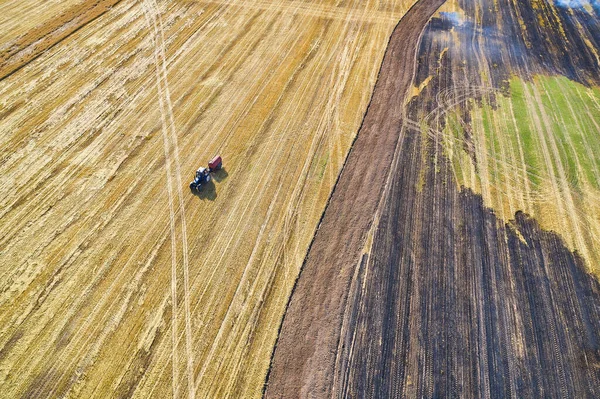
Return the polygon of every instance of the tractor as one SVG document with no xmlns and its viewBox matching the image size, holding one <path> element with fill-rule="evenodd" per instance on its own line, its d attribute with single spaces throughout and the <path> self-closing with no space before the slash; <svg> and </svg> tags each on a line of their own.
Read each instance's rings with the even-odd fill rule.
<svg viewBox="0 0 600 399">
<path fill-rule="evenodd" d="M 217 154 L 208 164 L 208 168 L 201 167 L 196 171 L 195 178 L 189 185 L 191 190 L 199 192 L 202 188 L 202 186 L 208 184 L 211 179 L 211 174 L 221 169 L 222 167 L 222 158 Z"/>
</svg>

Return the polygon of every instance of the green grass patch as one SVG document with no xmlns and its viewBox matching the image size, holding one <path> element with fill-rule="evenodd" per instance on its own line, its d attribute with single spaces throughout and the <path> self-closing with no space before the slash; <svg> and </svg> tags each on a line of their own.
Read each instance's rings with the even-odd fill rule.
<svg viewBox="0 0 600 399">
<path fill-rule="evenodd" d="M 597 129 L 600 125 L 600 99 L 598 90 L 591 90 L 564 77 L 538 77 L 537 82 L 543 90 L 543 101 L 546 112 L 551 114 L 553 125 L 553 133 L 561 154 L 561 160 L 570 180 L 572 179 L 578 187 L 580 179 L 584 179 L 596 189 L 600 189 L 600 183 L 597 178 L 600 170 L 600 133 Z"/>
<path fill-rule="evenodd" d="M 489 159 L 488 170 L 490 180 L 498 183 L 506 180 L 502 173 L 513 168 L 524 169 L 533 188 L 539 188 L 549 180 L 558 178 L 558 168 L 562 167 L 570 184 L 575 188 L 579 188 L 583 179 L 595 189 L 600 189 L 600 130 L 600 88 L 587 88 L 564 77 L 553 77 L 539 76 L 532 82 L 525 82 L 514 76 L 510 81 L 510 97 L 497 95 L 495 110 L 485 100 L 481 106 L 476 105 L 472 112 L 473 141 L 478 164 L 484 159 L 482 149 L 476 145 L 485 139 L 485 150 Z M 461 184 L 465 184 L 474 165 L 462 142 L 466 139 L 458 110 L 447 114 L 444 134 L 448 156 L 453 163 Z M 543 152 L 546 147 L 552 167 L 549 171 Z M 539 93 L 540 103 L 532 102 L 535 92 Z M 523 153 L 524 165 L 519 164 Z M 477 167 L 480 174 L 483 168 Z"/>
<path fill-rule="evenodd" d="M 503 136 L 503 140 L 509 140 L 515 145 L 515 149 L 521 148 L 523 155 L 526 170 L 529 180 L 534 187 L 538 187 L 542 182 L 543 158 L 537 140 L 537 136 L 530 118 L 530 110 L 526 101 L 523 83 L 520 79 L 513 78 L 510 83 L 511 97 L 509 98 L 498 96 L 498 109 L 510 110 L 512 112 L 505 112 L 512 117 L 514 116 L 514 121 L 507 121 Z M 517 153 L 515 159 L 520 159 Z"/>
</svg>

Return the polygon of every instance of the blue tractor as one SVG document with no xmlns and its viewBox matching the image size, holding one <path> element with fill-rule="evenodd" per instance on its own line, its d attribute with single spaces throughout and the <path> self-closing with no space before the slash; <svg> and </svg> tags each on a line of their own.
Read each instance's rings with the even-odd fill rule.
<svg viewBox="0 0 600 399">
<path fill-rule="evenodd" d="M 211 179 L 210 173 L 218 171 L 222 168 L 222 158 L 217 154 L 208 164 L 208 168 L 201 167 L 196 171 L 195 178 L 190 184 L 190 190 L 200 191 L 203 185 L 205 185 L 209 183 Z"/>
<path fill-rule="evenodd" d="M 190 189 L 197 191 L 201 190 L 202 186 L 210 182 L 211 178 L 210 173 L 208 169 L 203 167 L 201 167 L 196 171 L 195 178 L 190 184 Z"/>
</svg>

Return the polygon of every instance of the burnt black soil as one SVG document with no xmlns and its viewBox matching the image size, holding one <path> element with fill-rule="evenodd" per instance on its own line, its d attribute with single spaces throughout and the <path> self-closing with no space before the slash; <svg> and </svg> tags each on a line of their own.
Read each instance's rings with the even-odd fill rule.
<svg viewBox="0 0 600 399">
<path fill-rule="evenodd" d="M 394 170 L 394 180 L 385 203 L 369 260 L 361 269 L 359 278 L 349 299 L 341 354 L 336 368 L 338 385 L 335 389 L 341 397 L 372 397 L 551 398 L 600 398 L 600 284 L 587 273 L 582 259 L 568 249 L 557 234 L 542 230 L 536 221 L 519 212 L 509 224 L 499 220 L 490 208 L 485 208 L 481 197 L 466 189 L 459 190 L 451 178 L 451 168 L 441 156 L 437 166 L 415 162 L 408 156 Z M 400 148 L 400 154 L 420 154 L 423 143 L 414 136 L 407 136 Z"/>
<path fill-rule="evenodd" d="M 430 78 L 430 82 L 424 89 L 421 95 L 413 100 L 408 108 L 408 114 L 416 120 L 439 107 L 438 94 L 448 90 L 461 91 L 470 98 L 478 100 L 485 97 L 493 104 L 495 95 L 477 89 L 484 87 L 492 88 L 508 95 L 510 77 L 515 75 L 529 81 L 536 75 L 561 75 L 587 86 L 600 85 L 600 73 L 598 57 L 600 46 L 600 1 L 574 0 L 457 0 L 462 12 L 441 12 L 432 19 L 425 29 L 418 56 L 418 66 L 415 79 L 416 86 Z M 419 115 L 415 115 L 419 109 L 424 112 Z"/>
<path fill-rule="evenodd" d="M 406 126 L 412 133 L 404 134 L 377 228 L 372 253 L 363 260 L 347 303 L 337 364 L 334 391 L 341 397 L 392 397 L 533 398 L 545 397 L 600 398 L 600 285 L 588 272 L 583 259 L 569 250 L 558 234 L 542 230 L 536 221 L 519 211 L 511 222 L 500 220 L 473 191 L 458 187 L 442 148 L 435 145 L 436 137 L 424 137 Z M 441 13 L 428 24 L 420 46 L 415 84 L 431 79 L 422 92 L 410 102 L 406 111 L 408 120 L 421 121 L 425 118 L 435 132 L 443 129 L 445 106 L 462 108 L 465 152 L 469 150 L 470 125 L 469 110 L 484 98 L 493 105 L 495 96 L 508 94 L 508 81 L 514 74 L 529 81 L 537 74 L 562 75 L 587 86 L 599 84 L 600 74 L 593 52 L 585 42 L 600 49 L 600 3 L 596 2 L 586 9 L 576 2 L 523 1 L 458 0 L 465 13 Z"/>
<path fill-rule="evenodd" d="M 600 284 L 588 272 L 583 259 L 569 250 L 558 234 L 542 230 L 536 221 L 519 211 L 511 222 L 500 220 L 473 191 L 457 187 L 443 149 L 435 146 L 435 137 L 421 137 L 412 126 L 413 134 L 404 134 L 375 235 L 372 253 L 363 259 L 348 298 L 336 366 L 335 391 L 339 397 L 567 398 L 600 398 Z M 600 3 L 594 2 L 586 9 L 578 2 L 521 1 L 459 0 L 464 13 L 442 13 L 427 24 L 419 52 L 415 84 L 431 79 L 420 95 L 412 99 L 406 110 L 408 120 L 421 121 L 429 114 L 428 122 L 435 132 L 443 129 L 443 105 L 462 108 L 465 143 L 464 150 L 468 152 L 470 131 L 469 109 L 484 98 L 493 105 L 495 96 L 508 94 L 508 81 L 514 74 L 529 81 L 537 74 L 562 75 L 587 86 L 600 84 L 598 64 L 588 41 L 596 50 L 600 48 Z"/>
</svg>

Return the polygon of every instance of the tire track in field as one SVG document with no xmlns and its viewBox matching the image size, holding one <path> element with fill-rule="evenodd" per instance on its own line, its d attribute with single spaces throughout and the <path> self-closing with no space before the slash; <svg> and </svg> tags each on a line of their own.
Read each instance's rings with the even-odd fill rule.
<svg viewBox="0 0 600 399">
<path fill-rule="evenodd" d="M 252 196 L 250 200 L 243 201 L 239 201 L 236 203 L 236 209 L 231 212 L 236 213 L 240 212 L 237 208 L 244 206 L 244 210 L 242 211 L 242 215 L 247 214 L 250 210 L 251 205 L 255 202 L 253 198 L 261 192 L 259 185 L 255 185 L 250 182 L 246 182 L 244 190 L 252 189 Z M 229 243 L 223 248 L 213 248 L 205 251 L 206 259 L 211 259 L 213 251 L 218 250 L 221 252 L 220 258 L 223 257 L 230 247 L 231 242 L 235 235 L 230 235 Z M 280 148 L 278 146 L 275 151 L 271 151 L 271 157 L 264 163 L 271 164 L 273 161 L 273 157 L 279 153 Z M 208 365 L 209 361 L 205 361 L 199 374 L 198 383 L 202 379 L 205 369 Z M 250 109 L 252 104 L 256 102 L 258 95 L 254 97 L 252 102 L 245 106 L 242 114 L 247 113 Z M 211 347 L 211 353 L 215 351 L 219 340 L 217 336 Z M 222 323 L 219 331 L 218 336 L 222 335 L 226 323 Z M 243 216 L 237 219 L 237 225 L 240 226 L 245 218 Z M 221 229 L 219 236 L 220 237 L 227 234 L 226 229 Z M 289 54 L 295 46 L 291 46 L 287 49 L 281 48 Z M 202 303 L 202 298 L 205 294 L 204 290 L 200 296 L 198 303 Z M 274 52 L 273 61 L 278 60 L 278 53 Z M 269 85 L 261 85 L 260 91 L 264 91 Z M 217 270 L 215 267 L 209 280 L 211 280 Z M 227 142 L 231 137 L 231 134 L 227 134 L 225 141 Z M 261 157 L 266 154 L 267 149 L 263 148 Z M 282 90 L 282 94 L 278 97 L 282 99 L 286 90 Z M 293 32 L 289 30 L 286 36 L 292 36 Z M 283 59 L 280 59 L 277 64 L 282 65 Z M 200 319 L 200 324 L 204 324 L 204 321 Z M 239 115 L 238 120 L 242 118 L 242 115 Z M 234 246 L 240 245 L 237 241 Z M 219 259 L 216 263 L 217 264 L 221 263 Z M 242 238 L 238 235 L 238 241 Z M 271 14 L 276 11 L 271 10 Z M 195 286 L 195 281 L 191 284 Z M 296 40 L 300 40 L 298 36 Z M 282 43 L 286 43 L 285 39 Z M 225 68 L 224 64 L 221 68 Z M 235 230 L 239 230 L 238 226 Z M 210 282 L 207 286 L 211 286 Z M 155 387 L 151 389 L 154 391 Z M 223 146 L 224 142 L 220 145 Z M 266 119 L 264 123 L 266 125 Z"/>
<path fill-rule="evenodd" d="M 42 394 L 42 390 L 47 383 L 47 381 L 42 382 L 44 383 L 36 387 L 37 391 L 40 395 Z M 58 387 L 58 383 L 56 384 L 55 384 L 50 393 L 50 395 L 52 395 Z M 121 308 L 121 310 L 117 313 L 121 315 L 122 315 L 124 311 L 125 308 Z M 113 317 L 113 320 L 118 319 L 123 316 L 118 316 L 120 317 Z M 135 187 L 137 185 L 130 185 L 131 188 Z M 118 201 L 122 203 L 122 198 Z M 56 372 L 51 373 L 55 375 L 56 375 Z M 128 189 L 128 193 L 132 192 Z M 92 314 L 96 314 L 95 310 Z M 98 340 L 96 341 L 100 342 L 103 340 Z M 115 282 L 119 280 L 120 279 L 116 279 Z M 87 341 L 88 343 L 89 341 L 89 336 Z M 79 359 L 79 357 L 74 358 Z M 108 220 L 104 221 L 107 222 Z M 77 355 L 79 356 L 80 353 Z M 127 301 L 124 302 L 127 303 Z M 105 335 L 105 333 L 102 334 Z M 35 393 L 32 394 L 35 395 Z"/>
<path fill-rule="evenodd" d="M 67 264 L 72 263 L 71 260 L 71 256 L 73 256 L 75 259 L 77 256 L 77 252 L 82 252 L 80 251 L 76 251 L 72 253 L 72 255 L 68 255 L 68 257 L 63 257 L 63 258 Z M 88 159 L 90 155 L 89 152 L 84 153 L 86 154 L 82 154 L 85 156 L 82 160 L 83 163 L 84 161 Z M 106 222 L 106 220 L 100 219 L 101 220 L 104 222 Z M 119 203 L 115 204 L 118 205 L 118 204 Z M 57 374 L 55 373 L 54 373 L 52 374 Z M 40 359 L 42 358 L 41 356 Z"/>
<path fill-rule="evenodd" d="M 189 399 L 195 398 L 194 367 L 190 305 L 189 280 L 189 268 L 187 230 L 185 218 L 185 209 L 180 166 L 180 155 L 172 103 L 167 73 L 165 49 L 165 43 L 164 28 L 161 13 L 155 0 L 150 0 L 150 4 L 153 5 L 158 22 L 160 37 L 160 44 L 159 46 L 161 58 L 162 74 L 165 91 L 164 93 L 166 101 L 169 118 L 169 122 L 172 144 L 174 149 L 175 163 L 175 174 L 177 181 L 177 187 L 180 211 L 182 240 L 183 261 L 184 283 L 184 300 L 185 322 L 186 349 L 187 359 L 188 389 Z"/>
<path fill-rule="evenodd" d="M 136 185 L 132 185 L 129 187 L 134 187 Z M 106 222 L 106 220 L 103 221 Z M 55 372 L 54 374 L 56 374 Z"/>
<path fill-rule="evenodd" d="M 164 30 L 161 16 L 157 4 L 152 1 L 144 0 L 142 4 L 148 23 L 148 28 L 153 28 L 155 49 L 154 56 L 155 61 L 158 96 L 161 113 L 165 162 L 169 200 L 171 235 L 172 264 L 171 281 L 172 311 L 172 336 L 173 396 L 177 399 L 179 381 L 178 368 L 177 331 L 178 327 L 177 268 L 177 257 L 174 203 L 173 199 L 171 162 L 174 162 L 181 229 L 184 278 L 184 303 L 188 390 L 189 398 L 195 398 L 194 387 L 192 342 L 191 338 L 191 320 L 189 304 L 189 290 L 188 286 L 189 276 L 187 240 L 187 234 L 180 167 L 180 161 L 172 106 L 168 84 L 164 46 Z M 174 160 L 169 156 L 173 147 Z"/>
<path fill-rule="evenodd" d="M 120 272 L 119 276 L 115 279 L 107 293 L 103 298 L 103 302 L 112 296 L 110 295 L 116 287 L 116 284 L 121 281 L 120 276 L 122 272 Z M 156 253 L 166 239 L 166 237 L 159 244 L 154 246 L 153 254 L 148 261 L 144 270 L 152 263 L 152 258 L 156 256 Z M 91 320 L 92 316 L 96 315 L 100 311 L 100 307 L 101 303 L 97 303 L 93 311 L 88 315 L 88 319 L 87 325 Z M 81 348 L 85 348 L 90 341 L 93 334 L 89 334 L 87 338 L 83 345 L 77 345 Z M 81 349 L 73 359 L 78 359 L 81 354 Z M 121 310 L 117 311 L 118 314 L 123 314 L 123 307 L 121 307 Z M 55 392 L 55 390 L 59 386 L 57 385 L 52 389 L 51 394 Z M 113 317 L 112 320 L 118 320 L 122 317 L 120 316 L 117 318 Z M 96 342 L 102 342 L 104 339 L 96 339 Z M 129 186 L 132 188 L 138 185 L 132 184 Z M 158 237 L 162 237 L 166 235 L 161 233 Z M 102 336 L 106 336 L 106 332 L 103 332 Z M 140 251 L 142 247 L 138 247 L 138 251 Z M 124 301 L 124 303 L 127 304 L 128 300 Z M 107 312 L 112 313 L 110 309 Z M 37 387 L 41 389 L 43 386 Z M 133 190 L 129 190 L 129 194 L 130 192 Z M 143 269 L 142 271 L 139 273 L 143 273 Z"/>
</svg>

